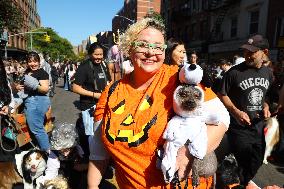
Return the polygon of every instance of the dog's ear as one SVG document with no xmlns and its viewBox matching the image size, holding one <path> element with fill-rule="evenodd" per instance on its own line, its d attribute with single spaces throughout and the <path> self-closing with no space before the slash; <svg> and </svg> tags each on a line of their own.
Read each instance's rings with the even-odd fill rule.
<svg viewBox="0 0 284 189">
<path fill-rule="evenodd" d="M 39 150 L 35 151 L 40 154 L 41 154 L 42 157 L 46 162 L 48 158 L 48 153 L 44 151 Z"/>
<path fill-rule="evenodd" d="M 30 173 L 30 171 L 26 168 L 25 164 L 29 155 L 31 154 L 29 153 L 28 153 L 24 155 L 23 158 L 22 165 L 21 165 L 23 177 L 26 182 L 30 184 L 32 183 L 32 179 Z"/>
</svg>

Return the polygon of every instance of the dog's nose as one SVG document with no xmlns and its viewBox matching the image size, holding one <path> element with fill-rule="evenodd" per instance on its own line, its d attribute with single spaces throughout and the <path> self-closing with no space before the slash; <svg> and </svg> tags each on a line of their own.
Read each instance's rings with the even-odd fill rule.
<svg viewBox="0 0 284 189">
<path fill-rule="evenodd" d="M 34 169 L 36 168 L 36 165 L 32 165 L 31 168 Z"/>
</svg>

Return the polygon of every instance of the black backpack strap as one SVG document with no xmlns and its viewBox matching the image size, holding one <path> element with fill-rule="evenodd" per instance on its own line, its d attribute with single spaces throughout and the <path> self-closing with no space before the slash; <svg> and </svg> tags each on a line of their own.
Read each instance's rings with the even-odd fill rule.
<svg viewBox="0 0 284 189">
<path fill-rule="evenodd" d="M 178 66 L 178 70 L 177 77 L 178 85 L 177 86 L 181 84 L 180 80 L 179 79 L 179 73 L 181 70 L 183 66 L 183 64 L 179 65 Z"/>
<path fill-rule="evenodd" d="M 109 89 L 107 99 L 108 102 L 109 98 L 114 91 L 118 85 L 120 80 L 116 80 L 118 81 L 113 82 Z"/>
</svg>

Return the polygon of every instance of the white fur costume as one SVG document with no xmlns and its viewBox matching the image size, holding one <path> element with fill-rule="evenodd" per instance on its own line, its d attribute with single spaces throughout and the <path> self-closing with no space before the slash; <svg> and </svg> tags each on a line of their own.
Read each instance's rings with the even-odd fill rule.
<svg viewBox="0 0 284 189">
<path fill-rule="evenodd" d="M 46 168 L 46 162 L 44 161 L 40 161 L 36 160 L 38 164 L 37 170 L 32 176 L 32 181 L 37 180 L 36 181 L 36 187 L 34 188 L 33 182 L 31 183 L 27 183 L 24 178 L 23 180 L 24 188 L 25 189 L 38 189 L 40 188 L 40 184 L 38 182 L 38 178 L 40 178 L 43 174 Z M 15 155 L 15 159 L 16 165 L 17 170 L 20 176 L 23 178 L 23 174 L 22 168 L 23 158 L 29 151 L 23 151 L 20 153 Z M 34 159 L 33 161 L 35 161 Z"/>
<path fill-rule="evenodd" d="M 197 86 L 190 86 L 199 90 L 201 94 L 201 98 L 196 107 L 193 111 L 184 111 L 181 107 L 178 100 L 177 91 L 178 91 L 185 86 L 178 86 L 174 93 L 173 107 L 176 114 L 168 123 L 167 127 L 162 137 L 167 140 L 164 146 L 164 155 L 161 166 L 164 176 L 166 182 L 170 182 L 173 178 L 176 171 L 176 166 L 175 168 L 177 152 L 180 147 L 189 142 L 189 150 L 192 155 L 202 160 L 206 154 L 207 150 L 207 129 L 206 124 L 211 124 L 218 125 L 220 121 L 220 117 L 214 112 L 209 113 L 203 109 L 204 95 L 203 90 Z M 186 63 L 181 70 L 179 74 L 179 80 L 183 83 L 194 85 L 199 84 L 203 76 L 203 70 L 199 65 L 193 66 Z"/>
</svg>

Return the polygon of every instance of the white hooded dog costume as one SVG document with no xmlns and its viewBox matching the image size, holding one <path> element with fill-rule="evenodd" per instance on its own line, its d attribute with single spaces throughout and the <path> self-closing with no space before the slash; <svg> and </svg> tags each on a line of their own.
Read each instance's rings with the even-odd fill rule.
<svg viewBox="0 0 284 189">
<path fill-rule="evenodd" d="M 198 65 L 192 64 L 185 64 L 181 69 L 179 73 L 179 78 L 180 82 L 185 84 L 178 86 L 174 93 L 173 100 L 173 108 L 176 114 L 168 123 L 167 127 L 162 137 L 167 140 L 164 146 L 164 154 L 163 159 L 161 164 L 161 168 L 166 182 L 171 182 L 174 177 L 176 170 L 175 163 L 176 165 L 176 158 L 178 149 L 184 145 L 184 144 L 188 144 L 189 152 L 195 157 L 199 159 L 203 159 L 206 154 L 207 150 L 207 129 L 206 124 L 218 125 L 220 118 L 215 114 L 211 114 L 207 112 L 203 109 L 202 105 L 204 101 L 204 93 L 202 89 L 196 85 L 201 82 L 203 76 L 203 72 L 202 68 Z"/>
</svg>

